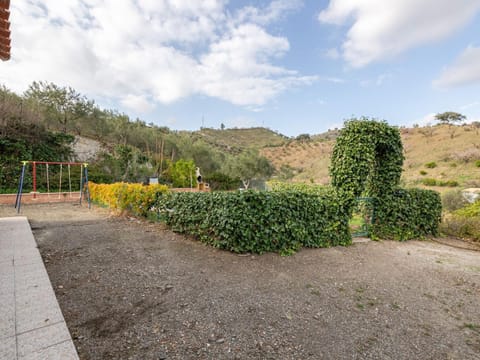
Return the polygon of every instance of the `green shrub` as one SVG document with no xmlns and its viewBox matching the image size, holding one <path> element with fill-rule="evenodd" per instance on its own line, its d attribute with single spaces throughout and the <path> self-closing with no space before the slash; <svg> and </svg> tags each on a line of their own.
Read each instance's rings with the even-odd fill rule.
<svg viewBox="0 0 480 360">
<path fill-rule="evenodd" d="M 241 185 L 241 180 L 237 178 L 237 179 L 231 177 L 223 173 L 219 172 L 216 172 L 204 177 L 204 181 L 209 184 L 211 190 L 215 191 L 220 190 L 233 190 L 238 189 Z"/>
<path fill-rule="evenodd" d="M 468 204 L 468 203 L 465 198 L 462 194 L 461 190 L 452 190 L 445 192 L 442 196 L 442 203 L 443 209 L 444 209 L 451 212 L 462 208 L 466 205 Z"/>
<path fill-rule="evenodd" d="M 420 172 L 420 175 L 427 175 L 428 173 L 424 170 L 420 170 L 419 174 Z"/>
<path fill-rule="evenodd" d="M 192 235 L 213 246 L 239 253 L 245 252 L 260 253 L 273 251 L 288 255 L 301 247 L 325 247 L 350 244 L 351 240 L 348 224 L 348 214 L 341 198 L 332 190 L 319 195 L 296 191 L 274 191 L 268 192 L 244 191 L 238 192 L 191 193 L 177 193 L 160 200 L 156 207 L 168 209 L 165 213 L 165 221 L 175 231 Z"/>
<path fill-rule="evenodd" d="M 437 184 L 437 180 L 432 178 L 424 178 L 426 179 L 422 179 L 421 183 L 426 186 L 436 186 Z"/>
<path fill-rule="evenodd" d="M 441 218 L 442 207 L 439 193 L 431 190 L 417 189 L 405 189 L 399 188 L 383 197 L 382 201 L 377 201 L 375 207 L 375 220 L 372 229 L 372 233 L 375 237 L 399 240 L 406 240 L 425 236 L 438 234 L 438 228 Z"/>
<path fill-rule="evenodd" d="M 112 209 L 121 211 L 126 210 L 134 215 L 141 216 L 147 216 L 151 209 L 156 204 L 157 199 L 168 192 L 168 186 L 157 184 L 148 185 L 123 183 L 105 184 L 96 184 L 92 182 L 89 182 L 89 188 L 91 199 L 98 204 L 105 205 Z"/>
<path fill-rule="evenodd" d="M 330 187 L 316 184 L 296 183 L 289 183 L 278 181 L 273 180 L 267 182 L 267 186 L 269 190 L 276 191 L 292 191 L 301 192 L 319 195 L 327 193 L 334 190 Z"/>
<path fill-rule="evenodd" d="M 451 187 L 455 187 L 459 186 L 459 185 L 458 181 L 452 180 L 439 180 L 432 178 L 425 178 L 421 180 L 421 183 L 426 186 L 432 186 Z"/>
<path fill-rule="evenodd" d="M 475 166 L 478 167 L 480 167 L 480 160 L 476 160 L 475 162 Z"/>
<path fill-rule="evenodd" d="M 455 187 L 459 186 L 459 185 L 458 181 L 452 180 L 448 180 L 444 181 L 437 181 L 437 185 L 439 186 L 446 187 Z"/>
<path fill-rule="evenodd" d="M 426 163 L 425 166 L 426 168 L 430 168 L 431 169 L 437 167 L 437 166 L 436 162 L 428 162 L 430 163 Z"/>
<path fill-rule="evenodd" d="M 460 238 L 465 238 L 480 242 L 480 217 L 467 217 L 454 214 L 454 215 L 446 217 L 441 224 L 440 230 L 443 234 Z"/>
<path fill-rule="evenodd" d="M 480 217 L 480 200 L 477 200 L 477 201 L 462 208 L 456 211 L 455 214 L 460 216 L 472 218 L 470 217 Z"/>
</svg>

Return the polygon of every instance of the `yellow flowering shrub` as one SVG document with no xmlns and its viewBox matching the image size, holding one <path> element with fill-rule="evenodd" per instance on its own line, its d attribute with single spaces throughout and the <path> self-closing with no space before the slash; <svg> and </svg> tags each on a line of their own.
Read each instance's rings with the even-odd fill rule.
<svg viewBox="0 0 480 360">
<path fill-rule="evenodd" d="M 158 184 L 146 185 L 125 183 L 103 184 L 96 184 L 92 182 L 89 182 L 89 188 L 92 201 L 105 205 L 112 209 L 119 210 L 127 210 L 138 216 L 146 216 L 148 212 L 154 204 L 159 195 L 167 193 L 169 191 L 167 186 Z"/>
</svg>

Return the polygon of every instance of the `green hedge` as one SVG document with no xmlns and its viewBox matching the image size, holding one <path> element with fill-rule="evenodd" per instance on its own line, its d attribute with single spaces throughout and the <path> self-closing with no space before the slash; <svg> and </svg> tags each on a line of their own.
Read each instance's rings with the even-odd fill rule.
<svg viewBox="0 0 480 360">
<path fill-rule="evenodd" d="M 301 247 L 325 247 L 351 244 L 351 238 L 348 225 L 348 216 L 342 201 L 333 190 L 319 195 L 296 191 L 283 191 L 259 192 L 255 191 L 200 193 L 176 193 L 164 198 L 157 203 L 157 208 L 166 210 L 166 222 L 175 231 L 193 235 L 203 241 L 216 247 L 240 253 L 245 252 L 260 253 L 273 251 L 288 255 Z"/>
<path fill-rule="evenodd" d="M 273 191 L 283 192 L 284 191 L 289 191 L 306 193 L 318 195 L 327 194 L 335 190 L 330 186 L 321 185 L 317 184 L 295 183 L 290 183 L 273 180 L 266 183 L 267 188 Z"/>
<path fill-rule="evenodd" d="M 385 239 L 405 240 L 432 235 L 434 236 L 438 234 L 438 229 L 441 218 L 442 207 L 441 200 L 439 193 L 431 190 L 415 189 L 405 189 L 399 188 L 389 194 L 385 194 L 381 201 L 376 201 L 375 206 L 375 221 L 372 227 L 372 236 Z"/>
</svg>

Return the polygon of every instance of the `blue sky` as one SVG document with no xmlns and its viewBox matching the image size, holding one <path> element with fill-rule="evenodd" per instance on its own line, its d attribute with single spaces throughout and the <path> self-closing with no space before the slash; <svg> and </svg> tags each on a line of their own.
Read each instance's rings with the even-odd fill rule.
<svg viewBox="0 0 480 360">
<path fill-rule="evenodd" d="M 469 121 L 480 121 L 480 0 L 322 0 L 318 1 L 284 0 L 263 1 L 185 0 L 16 0 L 11 2 L 12 59 L 0 64 L 0 83 L 21 94 L 33 80 L 51 81 L 62 86 L 71 86 L 103 107 L 125 112 L 131 117 L 176 129 L 196 130 L 201 126 L 219 128 L 221 123 L 229 127 L 265 126 L 289 136 L 305 133 L 315 134 L 340 126 L 347 118 L 365 116 L 383 119 L 394 125 L 433 124 L 433 114 L 445 111 L 456 111 L 466 115 Z"/>
</svg>

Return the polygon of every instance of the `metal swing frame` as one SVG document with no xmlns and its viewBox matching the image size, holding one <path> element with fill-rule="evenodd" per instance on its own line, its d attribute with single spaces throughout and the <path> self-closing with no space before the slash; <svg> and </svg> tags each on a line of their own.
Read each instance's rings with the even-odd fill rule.
<svg viewBox="0 0 480 360">
<path fill-rule="evenodd" d="M 58 162 L 36 161 L 22 161 L 22 166 L 16 198 L 15 205 L 16 210 L 17 208 L 17 213 L 20 213 L 22 195 L 25 175 L 26 169 L 28 164 L 32 164 L 33 186 L 33 198 L 36 198 L 37 190 L 37 181 L 36 164 L 42 164 L 46 165 L 47 182 L 48 192 L 49 195 L 48 165 L 60 165 L 61 172 L 64 164 L 68 166 L 69 182 L 70 196 L 71 194 L 70 166 L 73 165 L 80 166 L 80 190 L 79 203 L 82 204 L 82 197 L 86 197 L 88 204 L 88 208 L 91 208 L 91 203 L 89 187 L 88 182 L 88 163 L 72 162 Z M 60 184 L 60 190 L 61 188 L 61 182 Z"/>
</svg>

